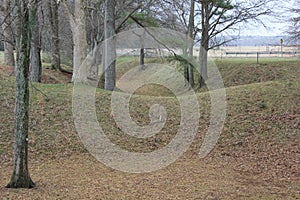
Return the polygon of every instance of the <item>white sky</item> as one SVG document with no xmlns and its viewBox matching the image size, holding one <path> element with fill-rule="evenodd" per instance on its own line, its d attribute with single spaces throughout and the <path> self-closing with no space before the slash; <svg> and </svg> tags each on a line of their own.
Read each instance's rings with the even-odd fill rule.
<svg viewBox="0 0 300 200">
<path fill-rule="evenodd" d="M 246 25 L 242 27 L 241 26 L 240 35 L 251 36 L 259 35 L 260 36 L 273 36 L 286 35 L 286 30 L 289 25 L 288 22 L 272 22 L 272 21 L 269 17 L 265 17 L 264 20 L 263 20 L 266 27 L 265 27 L 261 24 Z"/>
<path fill-rule="evenodd" d="M 265 27 L 261 24 L 251 24 L 241 26 L 240 35 L 246 35 L 252 36 L 256 35 L 263 36 L 271 36 L 286 35 L 286 31 L 290 25 L 287 19 L 290 18 L 287 16 L 291 13 L 286 12 L 287 7 L 296 6 L 295 2 L 294 1 L 296 0 L 282 0 L 282 2 L 280 2 L 280 0 L 276 1 L 275 0 L 275 4 L 273 7 L 273 11 L 277 13 L 277 15 L 281 17 L 281 19 L 277 19 L 280 17 L 271 16 L 267 16 L 261 17 L 261 19 L 264 23 L 267 26 Z"/>
</svg>

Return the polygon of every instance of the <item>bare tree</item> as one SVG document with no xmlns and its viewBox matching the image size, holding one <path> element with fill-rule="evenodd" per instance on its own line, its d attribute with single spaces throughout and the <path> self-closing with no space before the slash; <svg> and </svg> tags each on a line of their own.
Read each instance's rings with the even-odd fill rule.
<svg viewBox="0 0 300 200">
<path fill-rule="evenodd" d="M 190 62 L 193 57 L 193 52 L 195 43 L 194 41 L 196 36 L 197 28 L 198 24 L 194 23 L 198 21 L 194 20 L 199 13 L 195 13 L 195 4 L 196 4 L 195 0 L 188 0 L 190 1 L 182 0 L 171 1 L 169 0 L 164 0 L 159 2 L 160 7 L 156 12 L 159 17 L 158 17 L 162 27 L 170 28 L 184 33 L 187 35 L 187 44 L 184 50 L 183 48 L 184 57 L 189 58 Z M 195 66 L 193 64 L 189 64 L 189 62 L 183 62 L 181 61 L 184 68 L 184 75 L 187 83 L 193 87 L 195 85 L 194 74 L 194 70 Z M 168 23 L 171 21 L 173 23 Z"/>
<path fill-rule="evenodd" d="M 214 47 L 221 45 L 228 41 L 223 41 L 216 44 L 212 44 L 211 41 L 215 38 L 228 30 L 233 28 L 237 25 L 241 23 L 246 22 L 250 20 L 255 20 L 259 21 L 258 17 L 262 15 L 266 15 L 271 13 L 271 11 L 268 7 L 268 3 L 272 0 L 260 0 L 246 1 L 234 2 L 230 0 L 198 0 L 198 3 L 200 3 L 201 9 L 199 12 L 201 12 L 201 48 L 199 54 L 199 73 L 198 86 L 201 87 L 205 84 L 205 80 L 208 78 L 207 71 L 207 52 Z"/>
<path fill-rule="evenodd" d="M 73 43 L 73 74 L 72 81 L 75 81 L 76 76 L 80 75 L 79 74 L 80 67 L 86 58 L 87 57 L 88 45 L 87 41 L 86 24 L 87 19 L 86 18 L 86 3 L 88 3 L 84 0 L 75 0 L 74 3 L 74 15 L 72 10 L 65 0 L 62 3 L 65 8 L 66 12 L 67 11 L 72 31 Z M 86 73 L 84 75 L 80 76 L 80 78 L 85 79 L 87 78 Z M 86 80 L 81 80 L 84 81 Z"/>
<path fill-rule="evenodd" d="M 5 64 L 11 66 L 15 66 L 14 51 L 14 38 L 12 18 L 11 13 L 12 15 L 11 9 L 12 11 L 12 1 L 8 0 L 2 0 L 0 6 L 1 15 L 2 19 L 2 26 L 3 34 L 4 50 L 4 54 Z"/>
<path fill-rule="evenodd" d="M 193 59 L 194 44 L 195 34 L 195 0 L 191 0 L 190 5 L 189 21 L 188 28 L 188 40 L 189 54 L 189 58 L 190 60 Z M 192 88 L 195 84 L 194 75 L 194 66 L 191 64 L 189 64 L 188 69 L 188 80 Z M 190 40 L 193 39 L 192 41 Z"/>
<path fill-rule="evenodd" d="M 105 38 L 104 47 L 104 54 L 105 84 L 105 89 L 108 90 L 114 90 L 116 83 L 116 63 L 115 59 L 116 55 L 116 48 L 114 39 L 110 39 L 115 35 L 115 11 L 116 1 L 114 0 L 106 0 L 105 3 L 105 12 L 104 33 L 104 40 Z"/>
<path fill-rule="evenodd" d="M 55 0 L 48 0 L 48 8 L 50 25 L 51 35 L 51 68 L 54 69 L 61 70 L 60 62 L 60 49 L 59 30 L 59 20 L 58 13 L 59 1 Z"/>
<path fill-rule="evenodd" d="M 300 0 L 296 0 L 292 8 L 289 8 L 288 11 L 294 16 L 290 17 L 290 21 L 292 24 L 293 25 L 289 27 L 289 31 L 288 32 L 291 36 L 293 41 L 299 41 L 300 39 Z"/>
<path fill-rule="evenodd" d="M 33 16 L 35 16 L 34 23 L 35 21 L 34 26 L 32 32 L 31 43 L 30 62 L 30 81 L 33 82 L 41 82 L 42 75 L 42 71 L 41 52 L 41 34 L 40 25 L 38 17 L 39 17 L 38 13 L 39 9 L 39 5 L 36 3 L 32 4 L 31 5 L 31 11 Z"/>
<path fill-rule="evenodd" d="M 17 45 L 17 51 L 16 92 L 15 115 L 14 142 L 14 167 L 12 176 L 10 182 L 7 186 L 9 188 L 30 188 L 34 187 L 34 183 L 30 177 L 28 167 L 28 136 L 29 106 L 29 89 L 28 85 L 29 73 L 30 48 L 31 40 L 31 26 L 34 22 L 35 17 L 33 15 L 30 11 L 30 5 L 28 0 L 15 0 L 15 4 L 17 17 L 20 23 L 16 27 L 18 35 L 16 39 Z M 37 1 L 33 1 L 30 3 L 34 3 Z"/>
<path fill-rule="evenodd" d="M 151 10 L 153 14 L 152 15 L 159 21 L 160 27 L 162 27 L 172 29 L 180 32 L 187 33 L 189 14 L 189 1 L 183 0 L 163 0 L 161 1 L 156 1 L 156 3 Z"/>
</svg>

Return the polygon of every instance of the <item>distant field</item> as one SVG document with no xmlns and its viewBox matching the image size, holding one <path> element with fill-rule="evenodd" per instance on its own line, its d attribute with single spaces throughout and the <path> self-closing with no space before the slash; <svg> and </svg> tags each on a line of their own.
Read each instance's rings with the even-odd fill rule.
<svg viewBox="0 0 300 200">
<path fill-rule="evenodd" d="M 257 53 L 259 53 L 259 57 L 266 58 L 299 58 L 300 56 L 300 47 L 296 46 L 283 46 L 281 49 L 281 46 L 224 46 L 217 48 L 209 51 L 209 55 L 212 57 L 219 58 L 229 58 L 234 57 L 238 58 L 241 57 L 246 58 L 250 58 L 257 57 Z"/>
</svg>

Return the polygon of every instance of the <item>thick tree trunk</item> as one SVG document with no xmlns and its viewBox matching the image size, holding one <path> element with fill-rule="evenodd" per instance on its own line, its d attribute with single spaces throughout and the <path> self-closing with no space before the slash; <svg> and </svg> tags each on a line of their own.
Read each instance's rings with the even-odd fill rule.
<svg viewBox="0 0 300 200">
<path fill-rule="evenodd" d="M 60 50 L 59 30 L 59 26 L 58 9 L 58 4 L 56 0 L 47 0 L 49 1 L 48 3 L 49 17 L 51 29 L 51 67 L 52 69 L 61 70 Z"/>
<path fill-rule="evenodd" d="M 202 31 L 201 44 L 199 54 L 199 72 L 198 85 L 200 88 L 204 86 L 206 81 L 208 77 L 207 70 L 208 55 L 209 41 L 209 11 L 208 6 L 209 2 L 203 1 L 201 6 L 202 8 L 202 13 L 201 11 L 202 19 Z"/>
<path fill-rule="evenodd" d="M 17 65 L 16 88 L 15 118 L 14 139 L 14 168 L 10 183 L 6 186 L 9 188 L 30 188 L 34 187 L 34 184 L 30 177 L 28 167 L 28 126 L 29 116 L 28 112 L 29 102 L 29 89 L 28 84 L 29 68 L 30 46 L 30 38 L 31 40 L 30 31 L 31 33 L 29 13 L 27 2 L 23 0 L 16 0 L 16 6 L 18 10 L 18 15 L 20 22 L 21 26 L 17 27 L 19 34 L 17 40 L 18 45 L 17 54 Z"/>
<path fill-rule="evenodd" d="M 116 1 L 114 0 L 106 0 L 105 3 L 105 29 L 105 45 L 104 49 L 105 57 L 104 55 L 105 77 L 105 89 L 108 90 L 113 91 L 115 87 L 116 83 L 116 60 L 115 62 L 116 54 L 116 48 L 114 39 L 109 39 L 115 35 L 115 11 Z"/>
<path fill-rule="evenodd" d="M 37 11 L 38 10 L 37 5 L 32 5 L 32 11 L 31 9 L 32 15 L 35 15 L 35 22 L 34 27 L 32 31 L 31 44 L 30 63 L 30 81 L 33 82 L 41 82 L 42 75 L 42 71 L 41 52 L 41 36 L 40 31 L 38 18 Z"/>
<path fill-rule="evenodd" d="M 199 81 L 198 83 L 200 88 L 204 86 L 205 86 L 205 81 L 206 81 L 208 77 L 207 72 L 207 67 L 208 57 L 206 48 L 202 46 L 201 48 L 200 46 L 200 54 L 199 58 L 200 60 Z"/>
<path fill-rule="evenodd" d="M 81 82 L 82 81 L 86 81 L 87 77 L 87 69 L 80 69 L 81 66 L 87 56 L 87 52 L 88 48 L 86 30 L 86 24 L 85 3 L 87 3 L 83 0 L 78 0 L 76 1 L 75 2 L 75 9 L 74 20 L 73 18 L 71 23 L 73 38 L 73 46 L 74 44 L 73 51 L 73 73 L 72 82 L 73 80 L 74 82 L 75 78 L 79 78 Z"/>
<path fill-rule="evenodd" d="M 11 1 L 7 0 L 4 0 L 2 5 L 1 10 L 3 14 L 2 19 L 3 17 L 4 21 L 2 24 L 2 27 L 4 39 L 4 61 L 6 65 L 11 66 L 15 66 L 14 51 L 14 44 L 13 46 L 14 41 L 12 28 L 11 13 Z"/>
<path fill-rule="evenodd" d="M 21 34 L 21 28 L 20 28 L 22 24 L 22 17 L 19 17 L 19 13 L 19 9 L 17 5 L 19 4 L 19 0 L 14 0 L 13 3 L 14 4 L 13 13 L 14 16 L 18 16 L 14 18 L 15 35 L 16 36 L 15 41 L 16 39 L 15 45 L 15 49 L 17 53 L 16 54 L 16 61 L 14 67 L 14 75 L 17 76 L 17 71 L 18 63 L 17 63 L 19 58 L 18 57 L 19 54 L 18 54 L 17 50 L 20 49 L 20 45 L 21 45 L 19 41 L 18 41 Z"/>
</svg>

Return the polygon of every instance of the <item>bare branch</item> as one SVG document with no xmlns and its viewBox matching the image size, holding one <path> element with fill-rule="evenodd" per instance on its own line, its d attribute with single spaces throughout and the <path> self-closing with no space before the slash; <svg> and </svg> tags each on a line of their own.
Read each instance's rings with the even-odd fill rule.
<svg viewBox="0 0 300 200">
<path fill-rule="evenodd" d="M 115 33 L 118 33 L 122 27 L 126 22 L 136 11 L 142 7 L 142 4 L 139 4 L 138 6 L 129 13 L 128 14 L 121 22 L 117 27 L 115 31 L 117 32 Z"/>
</svg>

